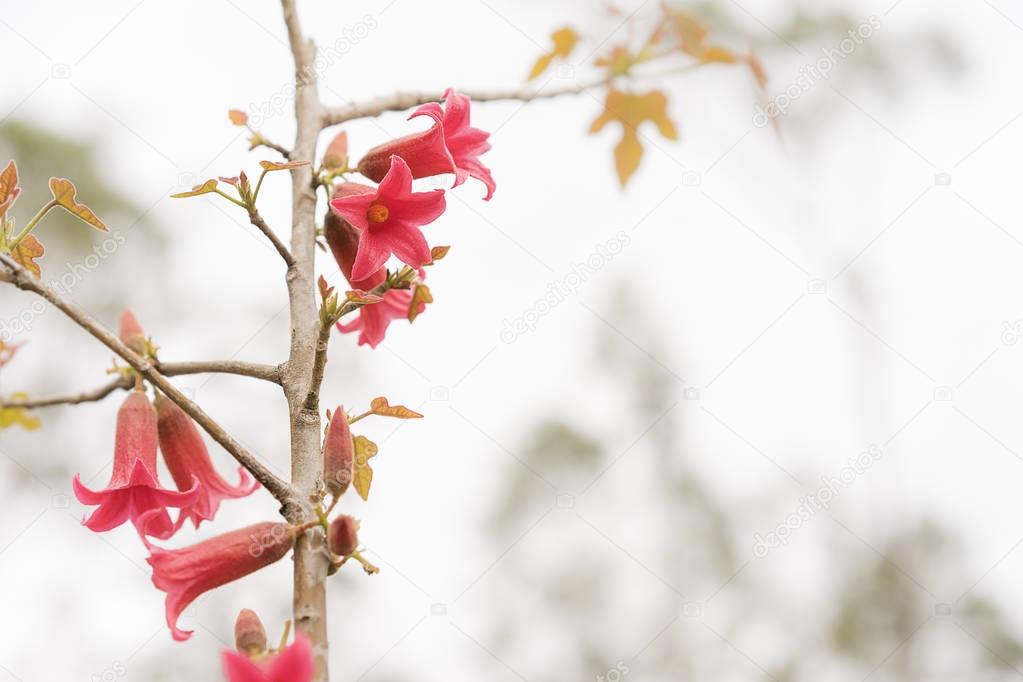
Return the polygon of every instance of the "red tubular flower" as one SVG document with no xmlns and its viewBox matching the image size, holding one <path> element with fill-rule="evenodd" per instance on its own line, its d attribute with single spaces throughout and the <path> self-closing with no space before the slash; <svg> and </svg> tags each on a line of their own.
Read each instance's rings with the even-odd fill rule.
<svg viewBox="0 0 1023 682">
<path fill-rule="evenodd" d="M 193 503 L 182 507 L 176 525 L 176 529 L 181 527 L 187 519 L 191 520 L 194 527 L 198 528 L 201 522 L 213 520 L 222 500 L 245 497 L 259 488 L 259 483 L 253 480 L 243 466 L 238 468 L 239 482 L 233 487 L 219 475 L 213 466 L 207 447 L 193 421 L 180 407 L 161 394 L 156 397 L 155 402 L 158 424 L 159 445 L 166 464 L 178 488 L 184 490 L 198 480 L 198 495 Z"/>
<path fill-rule="evenodd" d="M 77 473 L 73 481 L 74 494 L 81 503 L 88 506 L 100 505 L 83 524 L 97 533 L 110 530 L 130 520 L 141 535 L 148 534 L 161 539 L 169 538 L 176 530 L 167 511 L 166 507 L 183 507 L 193 504 L 199 495 L 198 480 L 193 480 L 190 488 L 180 492 L 161 488 L 157 478 L 157 414 L 144 392 L 132 390 L 118 412 L 112 475 L 106 489 L 95 492 L 82 484 Z"/>
<path fill-rule="evenodd" d="M 297 633 L 294 642 L 275 655 L 256 661 L 239 652 L 225 650 L 222 655 L 225 676 L 229 682 L 311 682 L 314 672 L 313 650 L 308 640 L 302 633 Z"/>
<path fill-rule="evenodd" d="M 371 149 L 359 163 L 358 169 L 361 174 L 377 182 L 388 172 L 391 155 L 398 155 L 407 162 L 415 179 L 446 173 L 455 173 L 454 188 L 473 176 L 487 186 L 486 201 L 493 196 L 496 186 L 489 169 L 478 160 L 480 156 L 491 149 L 488 132 L 470 126 L 470 97 L 458 94 L 449 88 L 444 95 L 445 106 L 432 102 L 420 107 L 409 117 L 428 116 L 435 124 L 428 130 L 393 140 Z"/>
<path fill-rule="evenodd" d="M 339 197 L 336 193 L 330 204 L 333 210 L 359 230 L 359 242 L 351 273 L 353 280 L 365 280 L 378 271 L 392 254 L 412 267 L 419 268 L 431 261 L 430 247 L 419 228 L 434 221 L 444 212 L 446 206 L 443 189 L 426 192 L 412 192 L 412 174 L 406 162 L 398 156 L 391 156 L 389 169 L 375 189 L 347 183 L 346 191 Z"/>
<path fill-rule="evenodd" d="M 325 486 L 332 496 L 336 498 L 341 496 L 348 488 L 352 479 L 354 470 L 354 445 L 347 417 L 341 405 L 333 413 L 327 430 L 323 448 L 324 462 L 324 469 L 323 474 Z"/>
<path fill-rule="evenodd" d="M 406 319 L 412 300 L 412 292 L 409 290 L 391 289 L 384 294 L 383 301 L 361 307 L 358 311 L 357 316 L 348 323 L 337 322 L 336 328 L 342 333 L 360 332 L 358 345 L 368 345 L 372 348 L 376 348 L 383 340 L 388 326 L 393 320 Z M 379 282 L 383 281 L 382 274 Z"/>
<path fill-rule="evenodd" d="M 193 601 L 205 592 L 242 578 L 283 558 L 290 551 L 294 539 L 291 528 L 285 523 L 263 522 L 229 532 L 182 549 L 168 550 L 150 545 L 150 556 L 146 559 L 153 569 L 152 583 L 167 594 L 165 603 L 167 623 L 176 642 L 187 640 L 193 632 L 180 630 L 177 626 L 178 615 Z"/>
</svg>

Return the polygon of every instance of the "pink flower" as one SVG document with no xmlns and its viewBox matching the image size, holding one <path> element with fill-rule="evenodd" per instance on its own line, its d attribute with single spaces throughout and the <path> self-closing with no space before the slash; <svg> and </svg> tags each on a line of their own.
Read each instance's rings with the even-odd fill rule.
<svg viewBox="0 0 1023 682">
<path fill-rule="evenodd" d="M 167 511 L 166 507 L 183 507 L 193 504 L 199 495 L 198 480 L 192 480 L 190 489 L 181 492 L 162 489 L 157 478 L 157 416 L 145 393 L 141 391 L 131 391 L 118 413 L 112 476 L 106 489 L 95 492 L 82 484 L 77 474 L 73 481 L 74 494 L 81 503 L 88 506 L 100 505 L 83 524 L 97 533 L 110 530 L 130 520 L 141 535 L 147 533 L 161 539 L 169 538 L 176 530 Z"/>
<path fill-rule="evenodd" d="M 311 682 L 314 672 L 313 650 L 308 640 L 302 633 L 297 633 L 294 642 L 277 654 L 255 661 L 241 653 L 233 651 L 223 651 L 222 657 L 225 674 L 229 682 Z"/>
<path fill-rule="evenodd" d="M 431 261 L 430 248 L 419 227 L 435 221 L 444 211 L 446 206 L 443 190 L 424 192 L 411 192 L 412 174 L 406 162 L 397 156 L 392 156 L 389 169 L 376 189 L 348 183 L 345 187 L 351 192 L 338 196 L 337 192 L 330 205 L 339 215 L 360 230 L 358 248 L 352 268 L 351 277 L 355 280 L 367 279 L 383 266 L 392 253 L 411 267 L 418 268 Z"/>
<path fill-rule="evenodd" d="M 246 576 L 283 558 L 290 550 L 294 540 L 292 529 L 285 523 L 263 522 L 229 532 L 181 549 L 167 550 L 148 544 L 151 553 L 147 560 L 153 570 L 152 582 L 155 586 L 166 593 L 165 607 L 167 623 L 176 642 L 187 640 L 193 633 L 178 629 L 177 621 L 181 612 L 201 594 Z"/>
<path fill-rule="evenodd" d="M 358 345 L 368 344 L 374 349 L 384 339 L 387 328 L 392 321 L 407 318 L 412 299 L 412 290 L 391 289 L 383 294 L 383 301 L 359 307 L 357 316 L 348 323 L 337 322 L 337 329 L 342 333 L 360 332 Z M 374 277 L 362 282 L 372 286 L 358 288 L 368 291 L 383 282 L 387 274 L 382 268 Z"/>
<path fill-rule="evenodd" d="M 259 486 L 242 466 L 238 468 L 239 482 L 233 487 L 219 475 L 212 464 L 207 447 L 191 418 L 177 405 L 161 394 L 156 397 L 155 403 L 158 420 L 159 445 L 166 464 L 179 489 L 184 489 L 197 480 L 200 487 L 195 503 L 182 507 L 175 528 L 180 528 L 190 518 L 196 529 L 203 520 L 213 520 L 222 500 L 245 497 L 255 491 Z"/>
<path fill-rule="evenodd" d="M 426 116 L 434 120 L 434 125 L 428 130 L 399 138 L 371 149 L 359 163 L 358 171 L 378 183 L 387 171 L 390 155 L 398 155 L 407 162 L 415 179 L 445 173 L 455 173 L 454 187 L 463 183 L 471 176 L 483 182 L 487 188 L 486 201 L 493 196 L 496 186 L 489 169 L 479 161 L 479 157 L 491 149 L 488 132 L 470 126 L 470 97 L 455 93 L 450 87 L 444 94 L 445 106 L 432 102 L 419 107 L 410 117 Z"/>
</svg>

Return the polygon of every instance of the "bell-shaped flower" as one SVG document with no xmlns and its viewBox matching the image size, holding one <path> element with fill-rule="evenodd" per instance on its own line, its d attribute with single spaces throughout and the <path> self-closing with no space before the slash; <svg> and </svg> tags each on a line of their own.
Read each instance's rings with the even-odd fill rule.
<svg viewBox="0 0 1023 682">
<path fill-rule="evenodd" d="M 159 446 L 168 469 L 179 489 L 185 489 L 198 480 L 198 495 L 193 503 L 182 507 L 177 523 L 179 529 L 188 518 L 197 529 L 201 522 L 213 520 L 222 500 L 248 496 L 260 486 L 242 466 L 238 468 L 239 483 L 233 486 L 222 478 L 213 465 L 206 445 L 192 419 L 174 402 L 160 394 L 155 400 L 158 423 Z"/>
<path fill-rule="evenodd" d="M 470 176 L 479 180 L 487 187 L 486 201 L 492 197 L 496 188 L 490 169 L 480 162 L 479 157 L 491 149 L 489 133 L 471 126 L 470 117 L 471 102 L 469 96 L 461 95 L 449 88 L 444 94 L 444 105 L 433 101 L 420 107 L 409 117 L 427 116 L 435 123 L 430 129 L 390 141 L 371 149 L 357 165 L 361 174 L 377 182 L 388 172 L 390 155 L 398 155 L 408 163 L 413 177 L 420 178 L 449 173 L 455 174 L 454 186 L 462 185 Z"/>
<path fill-rule="evenodd" d="M 446 205 L 443 190 L 412 192 L 412 174 L 406 162 L 397 156 L 391 156 L 389 169 L 376 189 L 367 187 L 332 199 L 330 205 L 339 215 L 359 230 L 358 249 L 352 266 L 351 279 L 364 281 L 378 271 L 392 254 L 413 268 L 419 268 L 431 261 L 430 247 L 419 227 L 433 222 L 444 212 Z"/>
<path fill-rule="evenodd" d="M 183 491 L 167 490 L 160 486 L 157 477 L 157 417 L 156 412 L 143 391 L 134 390 L 130 392 L 118 412 L 114 452 L 113 472 L 106 488 L 95 492 L 82 484 L 77 474 L 73 481 L 73 490 L 78 500 L 86 506 L 99 506 L 83 523 L 92 531 L 101 532 L 113 529 L 130 520 L 141 535 L 147 533 L 162 540 L 170 537 L 176 530 L 166 507 L 187 507 L 195 502 L 199 494 L 199 482 L 195 480 Z"/>
<path fill-rule="evenodd" d="M 175 640 L 186 641 L 193 632 L 178 629 L 177 621 L 182 611 L 197 598 L 206 592 L 244 577 L 281 559 L 291 550 L 294 540 L 293 530 L 287 523 L 263 522 L 229 532 L 184 548 L 169 550 L 149 545 L 150 555 L 147 560 L 153 570 L 152 583 L 166 594 L 165 606 L 167 623 Z"/>
</svg>

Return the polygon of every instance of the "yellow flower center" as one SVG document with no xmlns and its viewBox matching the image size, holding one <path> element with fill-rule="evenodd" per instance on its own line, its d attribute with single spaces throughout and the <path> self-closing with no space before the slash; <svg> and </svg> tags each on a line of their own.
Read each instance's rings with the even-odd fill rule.
<svg viewBox="0 0 1023 682">
<path fill-rule="evenodd" d="M 383 223 L 389 218 L 389 211 L 386 206 L 378 203 L 374 203 L 368 209 L 367 214 L 368 220 L 372 223 Z"/>
</svg>

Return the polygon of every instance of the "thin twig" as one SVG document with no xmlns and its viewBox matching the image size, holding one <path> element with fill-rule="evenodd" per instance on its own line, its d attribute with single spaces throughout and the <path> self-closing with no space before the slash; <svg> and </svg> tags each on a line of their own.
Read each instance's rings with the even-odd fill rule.
<svg viewBox="0 0 1023 682">
<path fill-rule="evenodd" d="M 22 290 L 37 294 L 60 310 L 75 323 L 93 336 L 126 362 L 180 407 L 216 441 L 222 446 L 260 482 L 269 492 L 285 506 L 294 506 L 295 495 L 290 485 L 275 475 L 246 448 L 236 440 L 198 405 L 182 392 L 162 374 L 158 371 L 152 362 L 136 353 L 123 344 L 118 337 L 108 330 L 83 310 L 31 274 L 7 254 L 0 254 L 0 262 L 13 276 L 13 285 Z"/>
<path fill-rule="evenodd" d="M 262 380 L 277 384 L 281 384 L 281 370 L 279 366 L 259 364 L 228 360 L 229 361 L 200 361 L 165 363 L 159 362 L 155 364 L 157 371 L 167 376 L 177 376 L 208 373 L 233 374 Z"/>
<path fill-rule="evenodd" d="M 256 209 L 250 207 L 249 212 L 250 222 L 260 230 L 271 242 L 277 251 L 281 256 L 289 268 L 295 265 L 295 260 L 285 244 L 278 238 L 276 234 L 268 225 Z"/>
<path fill-rule="evenodd" d="M 14 408 L 33 409 L 59 405 L 75 405 L 90 402 L 100 401 L 119 389 L 124 390 L 130 389 L 134 384 L 134 379 L 127 375 L 122 375 L 95 389 L 70 395 L 56 396 L 39 399 L 26 399 L 6 400 L 0 399 L 0 409 Z"/>
<path fill-rule="evenodd" d="M 444 95 L 440 92 L 400 92 L 392 95 L 382 96 L 360 103 L 353 103 L 338 107 L 329 107 L 324 110 L 323 126 L 328 127 L 354 119 L 377 116 L 390 111 L 402 111 L 427 103 L 440 101 Z M 604 86 L 611 82 L 612 77 L 603 77 L 589 81 L 545 90 L 532 87 L 490 91 L 459 91 L 477 102 L 510 100 L 526 102 L 566 95 L 579 94 L 590 89 Z"/>
<path fill-rule="evenodd" d="M 319 413 L 319 395 L 324 376 L 331 331 L 334 325 L 329 323 L 322 323 L 316 346 L 316 353 L 313 366 L 311 380 L 304 404 L 304 409 L 310 412 Z"/>
</svg>

